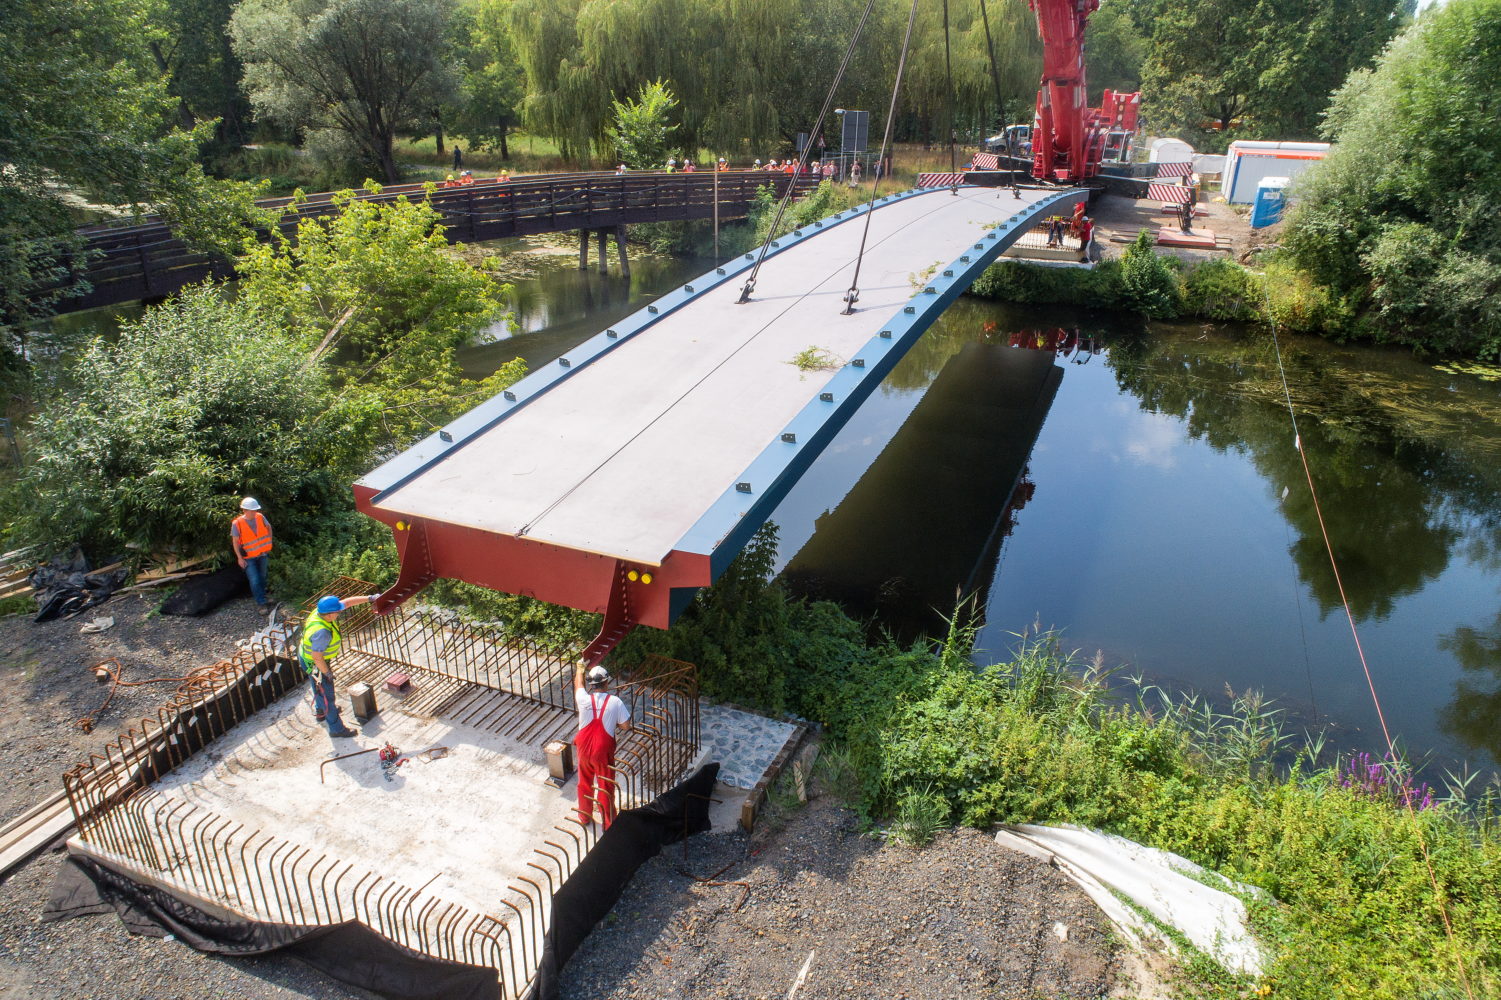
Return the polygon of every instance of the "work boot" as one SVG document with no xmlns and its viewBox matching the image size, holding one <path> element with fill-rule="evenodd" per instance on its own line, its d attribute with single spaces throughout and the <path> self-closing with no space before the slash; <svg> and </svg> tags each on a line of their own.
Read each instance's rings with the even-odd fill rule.
<svg viewBox="0 0 1501 1000">
<path fill-rule="evenodd" d="M 334 738 L 347 738 L 359 735 L 359 730 L 346 727 L 340 730 L 331 732 L 330 736 Z"/>
</svg>

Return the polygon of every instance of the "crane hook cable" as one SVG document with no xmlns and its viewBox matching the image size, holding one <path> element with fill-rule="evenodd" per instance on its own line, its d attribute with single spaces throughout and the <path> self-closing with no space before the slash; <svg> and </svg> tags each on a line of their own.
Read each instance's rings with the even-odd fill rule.
<svg viewBox="0 0 1501 1000">
<path fill-rule="evenodd" d="M 851 37 L 843 58 L 829 89 L 813 130 L 809 135 L 809 140 L 799 155 L 798 164 L 786 189 L 765 240 L 761 246 L 757 259 L 742 289 L 738 304 L 747 303 L 754 288 L 760 267 L 766 256 L 772 242 L 776 237 L 786 210 L 796 189 L 797 181 L 806 167 L 814 136 L 821 136 L 824 122 L 853 55 L 855 48 L 876 1 L 868 0 Z"/>
<path fill-rule="evenodd" d="M 1295 436 L 1295 446 L 1300 458 L 1325 547 L 1355 646 L 1388 750 L 1388 760 L 1394 764 L 1398 760 L 1395 744 L 1391 736 L 1362 645 L 1316 490 L 1307 455 L 1301 439 L 1281 351 L 1276 320 L 1272 311 L 1269 290 L 1263 277 L 1263 291 L 1277 364 L 1289 417 Z M 1452 948 L 1461 983 L 1469 1000 L 1476 999 L 1460 948 L 1454 932 L 1444 892 L 1439 885 L 1422 825 L 1418 820 L 1411 796 L 1403 795 L 1401 799 L 1413 825 L 1449 944 Z"/>
<path fill-rule="evenodd" d="M 891 141 L 894 119 L 915 21 L 918 0 L 913 0 L 898 64 L 886 120 L 880 157 L 878 161 L 869 204 L 870 208 L 866 213 L 860 246 L 857 252 L 851 285 L 845 296 L 846 307 L 841 314 L 846 315 L 853 314 L 855 302 L 859 300 L 858 285 L 863 256 L 882 174 L 881 166 L 886 160 Z M 883 171 L 889 174 L 890 170 Z"/>
</svg>

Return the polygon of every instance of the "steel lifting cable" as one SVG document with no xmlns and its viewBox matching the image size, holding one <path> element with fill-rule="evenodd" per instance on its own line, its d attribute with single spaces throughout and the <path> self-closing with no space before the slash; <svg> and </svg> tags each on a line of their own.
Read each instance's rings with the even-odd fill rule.
<svg viewBox="0 0 1501 1000">
<path fill-rule="evenodd" d="M 1264 284 L 1263 291 L 1268 315 L 1275 355 L 1289 417 L 1295 436 L 1295 448 L 1299 455 L 1326 551 L 1355 646 L 1388 750 L 1388 759 L 1394 766 L 1398 758 L 1395 744 L 1390 733 L 1362 645 L 1316 490 L 1306 451 L 1302 442 L 1281 352 L 1277 326 L 1271 307 L 1269 291 Z M 1444 892 L 1439 885 L 1422 825 L 1418 820 L 1411 796 L 1402 795 L 1403 805 L 1412 821 L 1449 944 L 1453 948 L 1456 967 L 1466 996 L 1473 1000 L 1475 996 L 1449 914 Z"/>
<path fill-rule="evenodd" d="M 848 316 L 854 312 L 854 305 L 859 299 L 858 282 L 875 202 L 883 172 L 881 168 L 890 147 L 897 101 L 899 95 L 914 26 L 918 0 L 912 0 L 910 12 L 888 109 L 883 138 L 870 200 L 866 211 L 860 246 L 857 252 L 852 283 L 844 298 L 847 307 L 841 313 Z"/>
<path fill-rule="evenodd" d="M 986 0 L 979 0 L 979 6 L 982 17 L 987 50 L 997 105 L 997 115 L 1003 131 L 1005 126 L 1004 101 L 998 68 L 987 14 Z"/>
<path fill-rule="evenodd" d="M 813 131 L 798 159 L 798 165 L 785 191 L 765 241 L 762 245 L 756 261 L 742 289 L 738 304 L 747 303 L 755 287 L 759 269 L 776 237 L 786 210 L 796 189 L 797 181 L 804 171 L 815 137 L 822 136 L 822 128 L 870 14 L 876 0 L 868 0 L 850 39 L 846 51 L 828 91 Z"/>
<path fill-rule="evenodd" d="M 944 39 L 946 87 L 945 91 L 946 121 L 950 162 L 951 192 L 956 198 L 958 193 L 957 166 L 953 114 L 954 94 L 952 78 L 950 43 L 950 28 L 948 0 L 942 0 Z"/>
</svg>

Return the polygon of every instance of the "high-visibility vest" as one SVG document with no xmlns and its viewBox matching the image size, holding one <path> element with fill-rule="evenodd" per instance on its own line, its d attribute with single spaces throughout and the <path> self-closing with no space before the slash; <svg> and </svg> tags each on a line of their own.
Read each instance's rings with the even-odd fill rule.
<svg viewBox="0 0 1501 1000">
<path fill-rule="evenodd" d="M 234 524 L 237 529 L 237 538 L 246 558 L 253 558 L 269 552 L 272 548 L 272 538 L 270 526 L 263 515 L 258 512 L 248 512 L 236 518 Z"/>
<path fill-rule="evenodd" d="M 324 619 L 320 614 L 315 612 L 310 614 L 303 624 L 299 647 L 299 653 L 302 664 L 309 674 L 316 676 L 318 669 L 312 655 L 311 640 L 318 630 L 327 629 L 331 635 L 330 641 L 326 649 L 321 652 L 330 667 L 341 648 L 341 635 L 335 623 Z"/>
</svg>

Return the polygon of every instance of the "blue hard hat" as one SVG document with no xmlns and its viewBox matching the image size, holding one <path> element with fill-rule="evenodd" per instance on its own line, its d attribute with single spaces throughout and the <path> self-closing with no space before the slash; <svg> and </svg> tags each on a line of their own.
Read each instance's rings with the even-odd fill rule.
<svg viewBox="0 0 1501 1000">
<path fill-rule="evenodd" d="M 336 596 L 330 595 L 320 598 L 317 604 L 317 612 L 321 614 L 339 612 L 343 610 L 345 606 L 340 598 Z"/>
</svg>

